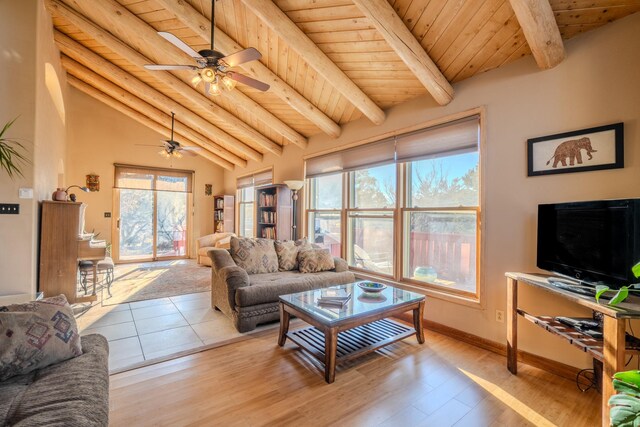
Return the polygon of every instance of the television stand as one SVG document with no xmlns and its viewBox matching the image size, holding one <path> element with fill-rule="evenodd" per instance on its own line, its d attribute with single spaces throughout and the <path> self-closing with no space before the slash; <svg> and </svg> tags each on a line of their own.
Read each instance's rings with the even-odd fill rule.
<svg viewBox="0 0 640 427">
<path fill-rule="evenodd" d="M 595 288 L 590 286 L 581 285 L 580 283 L 552 276 L 547 279 L 549 284 L 558 288 L 564 290 L 586 296 L 591 297 L 595 297 L 596 293 Z"/>
<path fill-rule="evenodd" d="M 640 305 L 626 301 L 615 307 L 597 303 L 594 297 L 580 294 L 559 287 L 549 282 L 558 278 L 549 275 L 509 272 L 504 274 L 507 278 L 507 368 L 513 375 L 517 374 L 517 325 L 519 316 L 564 339 L 603 363 L 602 406 L 602 426 L 609 426 L 609 415 L 608 400 L 615 393 L 611 378 L 617 372 L 626 370 L 625 365 L 625 357 L 628 353 L 640 354 L 636 344 L 628 343 L 626 336 L 626 319 L 640 319 Z M 518 287 L 520 282 L 540 289 L 548 293 L 554 298 L 561 298 L 603 314 L 603 336 L 601 340 L 588 335 L 579 330 L 557 322 L 553 316 L 534 315 L 518 308 Z"/>
</svg>

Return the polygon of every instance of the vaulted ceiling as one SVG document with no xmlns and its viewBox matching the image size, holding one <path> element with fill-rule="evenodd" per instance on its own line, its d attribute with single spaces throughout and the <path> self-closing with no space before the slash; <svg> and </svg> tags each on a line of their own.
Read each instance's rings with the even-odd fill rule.
<svg viewBox="0 0 640 427">
<path fill-rule="evenodd" d="M 238 84 L 234 90 L 213 98 L 190 84 L 194 71 L 148 71 L 143 64 L 194 64 L 193 59 L 158 35 L 157 31 L 169 31 L 197 50 L 209 48 L 211 0 L 44 0 L 53 17 L 56 41 L 71 85 L 164 135 L 171 126 L 171 111 L 176 113 L 176 139 L 185 145 L 205 147 L 198 153 L 224 168 L 245 167 L 248 159 L 261 160 L 265 152 L 280 154 L 287 143 L 306 148 L 308 137 L 322 132 L 337 138 L 343 124 L 364 116 L 376 125 L 384 121 L 384 109 L 427 93 L 443 106 L 456 96 L 451 84 L 506 64 L 532 53 L 540 69 L 553 67 L 564 59 L 563 41 L 640 10 L 640 0 L 420 0 L 216 0 L 215 48 L 227 55 L 251 46 L 261 51 L 263 59 L 245 64 L 240 71 L 272 85 L 269 91 L 263 92 Z"/>
</svg>

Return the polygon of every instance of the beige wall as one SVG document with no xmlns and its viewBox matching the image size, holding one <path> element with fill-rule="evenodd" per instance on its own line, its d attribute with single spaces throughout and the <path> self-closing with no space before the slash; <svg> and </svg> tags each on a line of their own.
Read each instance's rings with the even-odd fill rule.
<svg viewBox="0 0 640 427">
<path fill-rule="evenodd" d="M 11 180 L 4 172 L 0 172 L 0 202 L 20 204 L 20 215 L 0 216 L 0 295 L 32 292 L 36 290 L 37 276 L 38 233 L 38 201 L 49 198 L 61 178 L 58 168 L 64 155 L 65 137 L 65 123 L 54 104 L 54 97 L 58 106 L 64 110 L 65 79 L 60 72 L 59 55 L 53 42 L 50 18 L 41 0 L 0 0 L 0 100 L 0 126 L 14 118 L 20 116 L 7 136 L 18 139 L 25 145 L 27 156 L 32 163 L 24 168 L 24 177 Z M 34 188 L 34 199 L 18 199 L 18 188 Z M 56 74 L 58 89 L 52 98 L 50 88 Z"/>
<path fill-rule="evenodd" d="M 455 85 L 456 96 L 447 107 L 437 107 L 429 97 L 422 97 L 390 109 L 385 122 L 379 127 L 362 120 L 346 125 L 340 138 L 314 137 L 305 151 L 289 145 L 281 158 L 266 154 L 263 164 L 250 163 L 247 169 L 224 173 L 227 192 L 234 190 L 236 176 L 273 164 L 275 182 L 303 178 L 302 156 L 345 145 L 373 136 L 481 106 L 486 108 L 486 146 L 483 154 L 484 206 L 483 281 L 485 295 L 482 308 L 473 308 L 432 298 L 427 303 L 426 318 L 497 342 L 505 342 L 506 324 L 495 322 L 495 309 L 506 309 L 505 271 L 535 271 L 535 237 L 537 205 L 541 203 L 608 198 L 640 197 L 640 136 L 638 127 L 640 116 L 640 54 L 640 14 L 636 14 L 566 42 L 567 59 L 553 70 L 539 71 L 530 56 L 500 69 L 480 75 Z M 625 121 L 625 169 L 527 178 L 526 138 L 612 123 Z M 520 327 L 519 340 L 523 349 L 570 364 L 583 365 L 590 363 L 584 354 L 528 323 Z M 548 298 L 539 292 L 524 289 L 521 295 L 527 309 L 540 314 L 581 314 L 576 308 Z"/>
<path fill-rule="evenodd" d="M 213 194 L 221 194 L 223 190 L 223 174 L 221 168 L 199 156 L 193 157 L 185 156 L 181 159 L 170 161 L 161 157 L 158 153 L 160 148 L 137 146 L 136 144 L 160 144 L 162 139 L 167 139 L 170 135 L 162 135 L 155 132 L 83 93 L 71 88 L 69 92 L 68 112 L 69 122 L 69 142 L 67 152 L 67 180 L 69 184 L 85 185 L 86 175 L 92 172 L 100 175 L 100 191 L 93 193 L 76 192 L 78 200 L 88 204 L 85 222 L 85 230 L 89 231 L 93 229 L 100 234 L 99 238 L 112 242 L 111 230 L 113 218 L 104 218 L 104 212 L 113 212 L 114 163 L 192 170 L 195 171 L 194 186 L 194 218 L 193 236 L 196 238 L 213 232 L 213 197 L 204 195 L 204 184 L 213 184 Z M 191 248 L 195 248 L 195 238 Z M 193 249 L 191 257 L 196 257 Z"/>
</svg>

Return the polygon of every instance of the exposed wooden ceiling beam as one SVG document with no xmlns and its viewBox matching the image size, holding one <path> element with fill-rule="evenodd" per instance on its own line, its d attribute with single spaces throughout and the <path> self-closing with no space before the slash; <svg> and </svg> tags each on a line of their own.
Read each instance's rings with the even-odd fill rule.
<svg viewBox="0 0 640 427">
<path fill-rule="evenodd" d="M 157 63 L 195 64 L 194 59 L 158 35 L 155 29 L 139 18 L 114 0 L 62 0 L 65 4 L 103 28 L 108 28 L 110 32 L 129 45 Z M 233 90 L 222 94 L 234 107 L 240 108 L 286 139 L 295 143 L 304 144 L 308 142 L 306 138 L 239 90 Z M 189 85 L 194 73 L 188 72 L 175 72 L 177 76 Z M 277 147 L 271 146 L 274 151 L 278 151 Z"/>
<path fill-rule="evenodd" d="M 228 124 L 248 139 L 264 147 L 274 143 L 270 140 L 235 116 L 214 103 L 201 92 L 196 90 L 191 86 L 170 73 L 159 71 L 147 71 L 150 76 L 175 90 L 194 104 L 209 112 L 205 118 L 215 122 L 220 122 Z M 152 61 L 92 22 L 57 0 L 46 0 L 45 4 L 52 15 L 61 17 L 78 29 L 126 60 L 146 71 L 142 66 Z"/>
<path fill-rule="evenodd" d="M 270 0 L 242 0 L 243 3 L 277 34 L 283 40 L 293 49 L 312 67 L 368 118 L 375 124 L 381 124 L 385 118 L 385 112 L 373 102 L 337 65 L 294 23 Z"/>
<path fill-rule="evenodd" d="M 78 83 L 77 88 L 111 106 L 115 103 L 125 105 L 158 126 L 153 129 L 165 134 L 171 127 L 171 116 L 144 101 L 125 90 L 105 79 L 86 67 L 63 54 L 60 61 L 67 72 L 67 77 L 75 82 L 75 80 L 80 81 L 85 85 L 95 90 L 91 91 Z M 176 120 L 177 125 L 175 133 L 177 137 L 204 148 L 202 151 L 221 160 L 217 163 L 226 168 L 235 164 L 242 167 L 246 167 L 246 160 L 235 157 L 230 157 L 231 161 L 223 157 L 228 154 L 212 141 L 192 130 L 187 126 Z M 97 95 L 103 93 L 103 98 Z M 130 116 L 136 120 L 139 118 Z M 128 114 L 120 109 L 119 111 Z"/>
<path fill-rule="evenodd" d="M 387 42 L 440 105 L 446 105 L 452 100 L 454 91 L 451 85 L 401 19 L 387 0 L 352 0 L 356 5 L 379 31 Z"/>
<path fill-rule="evenodd" d="M 549 69 L 559 64 L 565 57 L 565 52 L 562 38 L 555 18 L 554 13 L 548 0 L 509 0 L 512 7 L 537 64 L 542 69 Z"/>
<path fill-rule="evenodd" d="M 263 64 L 257 60 L 239 66 L 244 70 L 251 74 L 256 78 L 271 85 L 270 91 L 288 104 L 299 113 L 317 126 L 322 132 L 337 138 L 341 132 L 341 127 Z M 177 0 L 156 0 L 156 2 L 167 10 L 209 44 L 211 40 L 211 22 L 185 1 Z M 215 48 L 227 55 L 245 49 L 220 29 L 216 27 L 215 32 Z"/>
<path fill-rule="evenodd" d="M 122 113 L 152 130 L 161 134 L 167 134 L 170 129 L 132 108 L 120 102 L 74 76 L 70 74 L 67 77 L 67 83 L 71 86 L 112 108 Z M 203 149 L 195 152 L 200 156 L 228 170 L 234 170 L 234 164 L 208 151 Z M 177 139 L 179 139 L 181 146 L 199 146 L 187 137 L 176 131 L 174 133 Z M 161 114 L 170 120 L 169 116 L 157 110 L 159 115 Z"/>
<path fill-rule="evenodd" d="M 55 29 L 54 38 L 59 48 L 63 53 L 98 73 L 98 74 L 161 110 L 175 112 L 181 121 L 191 126 L 200 133 L 212 137 L 222 146 L 233 153 L 245 155 L 258 161 L 262 161 L 262 154 L 243 143 L 234 137 L 226 133 L 209 122 L 138 79 Z"/>
</svg>

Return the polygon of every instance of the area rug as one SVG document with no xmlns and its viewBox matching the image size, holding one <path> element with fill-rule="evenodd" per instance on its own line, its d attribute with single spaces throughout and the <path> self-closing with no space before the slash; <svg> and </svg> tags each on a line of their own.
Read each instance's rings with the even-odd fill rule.
<svg viewBox="0 0 640 427">
<path fill-rule="evenodd" d="M 153 299 L 209 291 L 211 282 L 211 271 L 210 267 L 198 265 L 196 260 L 188 260 L 161 261 L 155 262 L 117 265 L 114 272 L 114 280 L 111 286 L 111 296 L 110 298 L 105 287 L 102 291 L 102 305 L 111 305 Z"/>
</svg>

